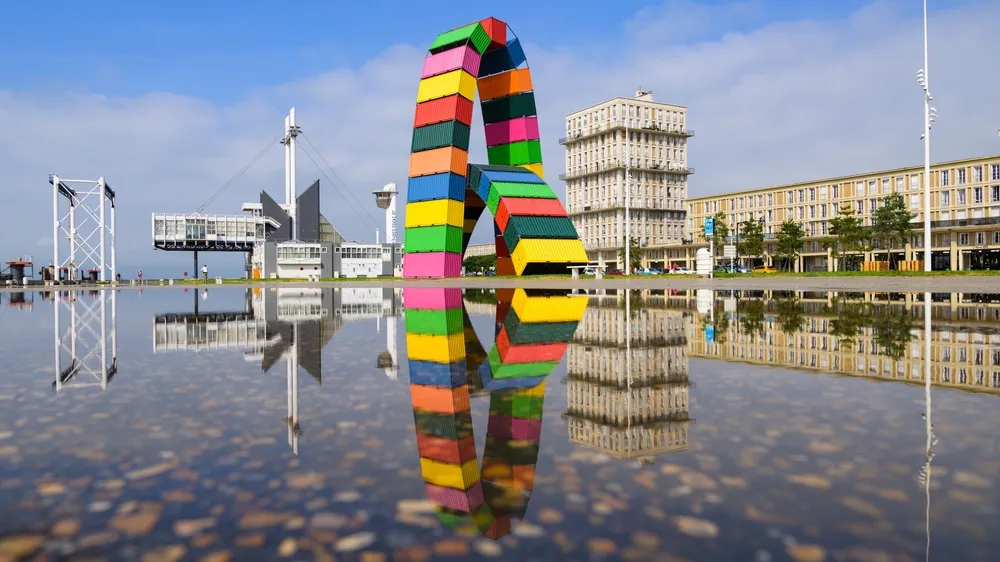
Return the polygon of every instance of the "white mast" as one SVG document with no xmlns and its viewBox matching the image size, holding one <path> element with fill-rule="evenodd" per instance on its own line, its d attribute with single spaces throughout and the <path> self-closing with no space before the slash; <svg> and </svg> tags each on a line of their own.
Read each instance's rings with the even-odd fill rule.
<svg viewBox="0 0 1000 562">
<path fill-rule="evenodd" d="M 285 209 L 292 221 L 291 239 L 298 240 L 298 228 L 296 202 L 296 137 L 300 131 L 296 124 L 295 117 L 295 109 L 293 106 L 285 120 L 285 136 L 282 142 L 285 147 Z"/>
</svg>

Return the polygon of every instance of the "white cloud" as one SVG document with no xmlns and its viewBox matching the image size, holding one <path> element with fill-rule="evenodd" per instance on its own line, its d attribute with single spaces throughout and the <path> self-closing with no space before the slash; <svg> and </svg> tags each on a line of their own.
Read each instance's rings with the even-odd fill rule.
<svg viewBox="0 0 1000 562">
<path fill-rule="evenodd" d="M 691 196 L 920 163 L 922 155 L 920 135 L 921 97 L 913 76 L 922 63 L 919 8 L 899 3 L 875 3 L 842 20 L 779 22 L 741 33 L 724 33 L 727 24 L 759 17 L 755 1 L 720 8 L 670 1 L 661 7 L 646 9 L 620 23 L 627 44 L 607 43 L 578 52 L 557 46 L 539 46 L 534 37 L 522 37 L 532 67 L 539 107 L 548 180 L 562 193 L 557 177 L 563 170 L 563 153 L 558 143 L 566 113 L 616 95 L 631 95 L 638 86 L 653 90 L 658 100 L 686 105 L 697 136 L 690 140 Z M 47 261 L 48 253 L 33 242 L 50 234 L 51 196 L 45 177 L 51 173 L 80 177 L 105 176 L 120 193 L 120 263 L 151 269 L 151 262 L 188 265 L 188 257 L 156 255 L 149 246 L 149 214 L 155 210 L 182 212 L 197 209 L 279 131 L 286 108 L 296 104 L 302 128 L 354 194 L 366 211 L 364 217 L 381 227 L 381 214 L 371 203 L 370 191 L 393 179 L 405 186 L 415 93 L 423 54 L 419 46 L 393 46 L 358 68 L 340 68 L 287 84 L 264 85 L 228 106 L 159 91 L 132 98 L 76 93 L 58 94 L 0 90 L 0 170 L 0 196 L 18 211 L 6 214 L 0 244 L 0 258 L 33 251 Z M 992 22 L 1000 21 L 1000 4 L 984 2 L 932 13 L 930 78 L 939 118 L 934 130 L 933 160 L 999 153 L 1000 75 L 993 70 L 1000 53 Z M 254 199 L 261 188 L 281 197 L 281 150 L 277 146 L 208 209 L 216 213 L 237 212 L 241 201 Z M 344 186 L 325 186 L 323 211 L 350 237 L 372 238 L 372 226 L 358 218 L 338 194 Z M 299 156 L 301 186 L 320 176 L 306 156 Z M 485 161 L 482 133 L 473 133 L 473 161 Z M 678 39 L 717 33 L 718 38 L 684 45 Z M 667 31 L 690 26 L 683 36 Z"/>
</svg>

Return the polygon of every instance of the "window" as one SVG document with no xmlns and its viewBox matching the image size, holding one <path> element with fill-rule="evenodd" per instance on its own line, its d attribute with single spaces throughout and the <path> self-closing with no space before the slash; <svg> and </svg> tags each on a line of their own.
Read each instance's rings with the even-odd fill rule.
<svg viewBox="0 0 1000 562">
<path fill-rule="evenodd" d="M 973 183 L 978 183 L 983 181 L 983 171 L 982 166 L 975 166 L 972 168 L 973 172 Z"/>
<path fill-rule="evenodd" d="M 835 199 L 839 198 L 839 185 L 836 185 L 832 186 L 832 198 Z"/>
<path fill-rule="evenodd" d="M 889 177 L 884 177 L 881 181 L 881 194 L 888 194 L 891 190 L 891 182 Z"/>
<path fill-rule="evenodd" d="M 856 195 L 859 196 L 864 196 L 865 194 L 865 186 L 864 182 L 856 182 Z"/>
<path fill-rule="evenodd" d="M 950 191 L 942 191 L 940 194 L 940 198 L 941 202 L 939 206 L 946 207 L 950 205 Z"/>
<path fill-rule="evenodd" d="M 964 206 L 966 203 L 966 189 L 961 189 L 956 191 L 956 204 L 959 206 Z"/>
<path fill-rule="evenodd" d="M 940 173 L 940 185 L 943 186 L 948 186 L 949 184 L 949 170 L 942 170 Z"/>
<path fill-rule="evenodd" d="M 994 231 L 993 234 L 993 244 L 1000 244 L 1000 231 Z"/>
<path fill-rule="evenodd" d="M 914 209 L 918 208 L 919 204 L 919 198 L 920 198 L 919 194 L 911 194 L 910 199 L 910 209 Z"/>
<path fill-rule="evenodd" d="M 968 233 L 960 233 L 959 236 L 959 244 L 962 245 L 968 245 L 969 243 L 969 237 Z"/>
<path fill-rule="evenodd" d="M 864 202 L 859 200 L 860 201 L 856 201 L 856 214 L 861 215 L 864 211 Z M 911 207 L 912 205 L 912 199 L 911 201 Z"/>
<path fill-rule="evenodd" d="M 919 189 L 920 183 L 920 176 L 918 175 L 911 175 L 910 178 L 910 189 L 913 190 Z"/>
<path fill-rule="evenodd" d="M 990 187 L 991 197 L 991 202 L 1000 202 L 1000 185 L 994 185 Z"/>
<path fill-rule="evenodd" d="M 827 186 L 823 186 L 819 188 L 819 197 L 821 201 L 825 201 L 827 196 Z"/>
<path fill-rule="evenodd" d="M 903 191 L 904 187 L 904 178 L 901 176 L 897 176 L 895 182 L 895 190 L 898 191 Z"/>
<path fill-rule="evenodd" d="M 977 232 L 976 235 L 976 245 L 985 245 L 985 233 L 981 232 Z"/>
<path fill-rule="evenodd" d="M 961 168 L 956 170 L 956 183 L 959 185 L 964 185 L 966 182 L 966 168 Z"/>
<path fill-rule="evenodd" d="M 973 204 L 979 204 L 983 202 L 983 187 L 974 187 L 973 190 Z"/>
<path fill-rule="evenodd" d="M 811 201 L 815 201 L 816 199 L 816 189 L 814 188 L 809 188 L 809 200 Z"/>
<path fill-rule="evenodd" d="M 991 164 L 991 181 L 995 181 L 1000 180 L 1000 164 Z"/>
<path fill-rule="evenodd" d="M 773 204 L 773 194 L 767 194 L 767 204 L 768 206 L 772 206 Z"/>
</svg>

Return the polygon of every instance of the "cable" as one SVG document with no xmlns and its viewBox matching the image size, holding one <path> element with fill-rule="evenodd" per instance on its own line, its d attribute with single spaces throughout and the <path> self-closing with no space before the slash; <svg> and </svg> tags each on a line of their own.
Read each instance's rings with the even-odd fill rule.
<svg viewBox="0 0 1000 562">
<path fill-rule="evenodd" d="M 334 174 L 340 182 L 343 190 L 348 192 L 351 196 L 365 212 L 373 222 L 377 223 L 377 220 L 372 216 L 364 205 L 354 196 L 353 192 L 349 190 L 346 184 L 339 176 L 336 171 L 323 157 L 321 153 L 304 133 L 299 133 L 310 147 L 319 157 L 330 171 Z M 327 180 L 332 184 L 334 183 L 327 176 Z M 323 171 L 321 167 L 321 172 Z"/>
<path fill-rule="evenodd" d="M 262 157 L 280 140 L 284 138 L 286 132 L 283 132 L 268 142 L 249 162 L 216 192 L 201 206 L 195 212 L 196 214 L 200 213 L 219 197 L 227 189 L 231 186 Z"/>
<path fill-rule="evenodd" d="M 333 190 L 337 193 L 340 194 L 343 199 L 359 218 L 373 228 L 379 228 L 376 224 L 363 217 L 351 203 L 347 198 L 343 196 L 342 191 L 346 191 L 346 189 L 342 190 Z M 303 146 L 303 152 L 316 166 L 326 179 L 329 182 L 333 185 L 334 183 L 317 162 L 310 153 L 310 151 L 305 150 Z"/>
</svg>

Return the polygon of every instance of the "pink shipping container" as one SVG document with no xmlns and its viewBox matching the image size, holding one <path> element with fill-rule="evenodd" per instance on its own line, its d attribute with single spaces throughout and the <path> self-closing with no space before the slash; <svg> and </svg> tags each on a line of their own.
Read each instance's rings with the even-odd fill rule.
<svg viewBox="0 0 1000 562">
<path fill-rule="evenodd" d="M 449 252 L 427 252 L 423 253 L 405 253 L 403 260 L 403 278 L 459 277 L 461 273 L 462 261 L 461 254 Z"/>
<path fill-rule="evenodd" d="M 483 491 L 480 483 L 476 482 L 472 487 L 464 491 L 440 486 L 425 482 L 425 487 L 429 501 L 437 505 L 458 511 L 469 513 L 473 511 L 484 503 Z"/>
<path fill-rule="evenodd" d="M 461 289 L 433 288 L 403 288 L 403 300 L 405 308 L 410 309 L 419 309 L 440 310 L 456 308 L 461 308 L 463 305 Z"/>
<path fill-rule="evenodd" d="M 465 45 L 425 57 L 421 79 L 443 74 L 458 69 L 463 69 L 474 77 L 478 76 L 481 59 L 481 55 L 469 45 Z"/>
<path fill-rule="evenodd" d="M 495 123 L 486 124 L 485 129 L 487 147 L 527 140 L 536 140 L 540 139 L 538 124 L 536 116 L 528 116 Z"/>
<path fill-rule="evenodd" d="M 503 415 L 491 415 L 489 419 L 487 432 L 489 436 L 510 438 L 518 440 L 536 442 L 540 440 L 540 436 L 542 420 L 535 420 L 521 419 Z"/>
</svg>

